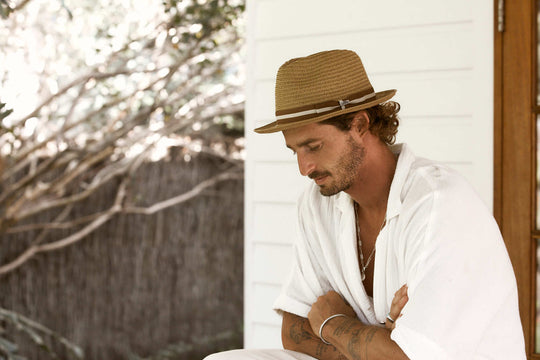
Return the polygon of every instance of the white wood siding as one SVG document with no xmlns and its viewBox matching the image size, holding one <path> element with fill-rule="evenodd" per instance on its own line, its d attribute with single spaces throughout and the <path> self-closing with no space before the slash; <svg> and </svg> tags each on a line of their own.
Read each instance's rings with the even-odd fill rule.
<svg viewBox="0 0 540 360">
<path fill-rule="evenodd" d="M 488 206 L 492 207 L 493 173 L 493 55 L 492 24 L 493 6 L 491 0 L 394 0 L 378 1 L 356 0 L 247 0 L 248 38 L 246 125 L 247 147 L 245 213 L 245 348 L 280 347 L 280 319 L 270 308 L 288 274 L 292 257 L 292 239 L 294 235 L 295 202 L 306 181 L 298 174 L 295 159 L 285 146 L 281 133 L 266 135 L 255 134 L 252 129 L 274 120 L 274 82 L 278 67 L 288 59 L 330 49 L 352 49 L 360 55 L 376 91 L 394 88 L 399 89 L 395 99 L 402 105 L 401 120 L 398 142 L 408 142 L 416 154 L 445 162 L 462 172 L 473 184 Z"/>
</svg>

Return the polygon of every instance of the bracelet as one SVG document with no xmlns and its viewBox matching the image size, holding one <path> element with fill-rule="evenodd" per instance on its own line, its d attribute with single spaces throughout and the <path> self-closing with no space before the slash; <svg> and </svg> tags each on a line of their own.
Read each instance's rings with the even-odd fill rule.
<svg viewBox="0 0 540 360">
<path fill-rule="evenodd" d="M 344 314 L 336 314 L 327 318 L 321 325 L 319 331 L 319 337 L 324 344 L 330 345 L 331 343 L 327 341 L 323 338 L 322 333 L 324 327 L 328 321 L 334 318 L 339 317 L 346 317 L 346 315 Z"/>
</svg>

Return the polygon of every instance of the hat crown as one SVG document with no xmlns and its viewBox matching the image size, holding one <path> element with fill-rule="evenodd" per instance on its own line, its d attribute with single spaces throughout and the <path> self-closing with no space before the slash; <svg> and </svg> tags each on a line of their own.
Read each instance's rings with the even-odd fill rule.
<svg viewBox="0 0 540 360">
<path fill-rule="evenodd" d="M 359 57 L 355 52 L 348 50 L 332 50 L 317 53 L 309 56 L 289 60 L 280 67 L 277 74 L 275 94 L 276 120 L 273 122 L 255 129 L 257 133 L 270 133 L 294 128 L 375 106 L 391 99 L 396 93 L 395 89 L 382 91 L 375 93 Z"/>
<path fill-rule="evenodd" d="M 373 93 L 373 88 L 368 78 L 360 58 L 355 52 L 348 50 L 331 50 L 317 53 L 306 57 L 296 58 L 288 61 L 279 68 L 276 80 L 275 98 L 276 114 L 293 112 L 299 109 L 311 107 L 328 102 L 337 102 L 341 100 L 349 100 L 351 96 L 361 96 Z"/>
</svg>

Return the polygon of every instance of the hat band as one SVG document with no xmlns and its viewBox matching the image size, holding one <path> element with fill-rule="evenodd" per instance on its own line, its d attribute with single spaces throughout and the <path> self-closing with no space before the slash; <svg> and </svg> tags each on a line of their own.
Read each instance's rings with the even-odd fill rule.
<svg viewBox="0 0 540 360">
<path fill-rule="evenodd" d="M 338 100 L 338 105 L 312 109 L 293 113 L 276 116 L 276 120 L 281 123 L 285 123 L 299 117 L 306 117 L 307 115 L 320 114 L 326 113 L 341 108 L 339 109 L 344 110 L 347 106 L 351 105 L 355 105 L 366 101 L 376 96 L 375 92 L 366 95 L 352 100 Z"/>
</svg>

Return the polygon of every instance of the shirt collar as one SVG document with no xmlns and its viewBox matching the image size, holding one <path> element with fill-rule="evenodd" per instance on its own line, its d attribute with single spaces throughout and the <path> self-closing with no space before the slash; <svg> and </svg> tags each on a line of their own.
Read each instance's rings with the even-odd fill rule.
<svg viewBox="0 0 540 360">
<path fill-rule="evenodd" d="M 401 197 L 402 189 L 410 171 L 411 166 L 415 160 L 414 154 L 406 144 L 398 144 L 390 146 L 391 151 L 398 157 L 396 168 L 391 185 L 387 205 L 387 220 L 395 216 L 399 215 L 402 206 Z"/>
<path fill-rule="evenodd" d="M 413 153 L 407 145 L 403 143 L 403 144 L 390 145 L 390 149 L 398 158 L 396 168 L 390 189 L 387 205 L 387 211 L 386 215 L 387 220 L 395 216 L 399 215 L 401 208 L 401 197 L 402 189 L 410 170 L 412 164 L 415 160 L 415 157 Z M 350 210 L 353 203 L 352 199 L 346 192 L 341 192 L 336 195 L 336 206 L 343 212 Z"/>
</svg>

